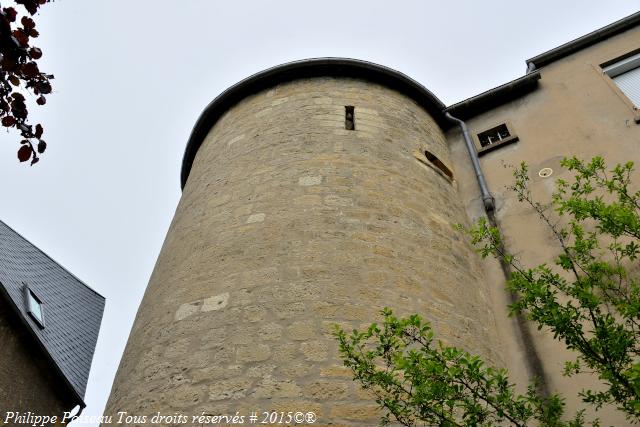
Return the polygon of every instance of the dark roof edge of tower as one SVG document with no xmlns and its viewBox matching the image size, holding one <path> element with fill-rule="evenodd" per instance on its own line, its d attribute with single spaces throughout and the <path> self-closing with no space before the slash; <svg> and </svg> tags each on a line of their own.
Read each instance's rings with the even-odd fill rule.
<svg viewBox="0 0 640 427">
<path fill-rule="evenodd" d="M 521 77 L 457 103 L 446 107 L 445 111 L 460 119 L 466 120 L 478 114 L 518 98 L 527 93 L 532 91 L 536 88 L 541 76 L 538 70 Z"/>
<path fill-rule="evenodd" d="M 444 116 L 443 112 L 445 105 L 431 92 L 419 83 L 406 75 L 390 68 L 370 62 L 346 58 L 316 58 L 290 62 L 267 69 L 251 76 L 228 88 L 217 97 L 204 109 L 193 128 L 184 153 L 181 172 L 181 188 L 184 188 L 196 154 L 205 137 L 216 122 L 226 111 L 245 97 L 282 82 L 289 81 L 301 78 L 327 76 L 355 77 L 380 83 L 406 94 L 417 102 L 430 113 L 439 124 L 446 128 L 451 126 Z"/>
<path fill-rule="evenodd" d="M 585 35 L 531 58 L 526 60 L 528 70 L 532 63 L 535 68 L 539 68 L 594 44 L 625 31 L 639 24 L 640 24 L 640 12 L 635 13 Z"/>
</svg>

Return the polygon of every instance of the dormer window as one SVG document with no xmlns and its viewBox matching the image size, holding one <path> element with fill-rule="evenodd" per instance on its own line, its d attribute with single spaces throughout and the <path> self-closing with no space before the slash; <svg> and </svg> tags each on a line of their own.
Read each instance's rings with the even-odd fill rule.
<svg viewBox="0 0 640 427">
<path fill-rule="evenodd" d="M 29 287 L 25 285 L 27 312 L 40 328 L 44 328 L 45 325 L 44 320 L 44 309 L 42 301 Z"/>
</svg>

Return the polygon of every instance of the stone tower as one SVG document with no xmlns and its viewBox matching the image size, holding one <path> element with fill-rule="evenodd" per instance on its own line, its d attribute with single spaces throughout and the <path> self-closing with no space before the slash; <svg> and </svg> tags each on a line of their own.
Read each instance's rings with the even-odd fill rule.
<svg viewBox="0 0 640 427">
<path fill-rule="evenodd" d="M 106 414 L 127 411 L 131 413 L 233 414 L 254 411 L 315 411 L 318 425 L 377 425 L 378 417 L 373 400 L 357 387 L 339 360 L 332 324 L 358 328 L 379 318 L 379 310 L 387 305 L 400 314 L 419 313 L 432 322 L 438 337 L 497 363 L 494 321 L 478 259 L 452 225 L 466 221 L 444 134 L 443 104 L 425 88 L 399 72 L 366 62 L 328 58 L 290 63 L 261 72 L 228 89 L 207 107 L 195 126 L 187 146 L 182 169 L 183 194 L 139 310 L 111 392 Z"/>
</svg>

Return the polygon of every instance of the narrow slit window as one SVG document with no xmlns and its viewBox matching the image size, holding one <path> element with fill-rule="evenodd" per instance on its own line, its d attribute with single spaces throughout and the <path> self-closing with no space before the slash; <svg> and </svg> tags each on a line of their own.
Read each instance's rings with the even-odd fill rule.
<svg viewBox="0 0 640 427">
<path fill-rule="evenodd" d="M 354 110 L 355 110 L 354 106 L 345 106 L 345 129 L 348 130 L 355 130 Z"/>
<path fill-rule="evenodd" d="M 426 159 L 451 180 L 453 180 L 453 174 L 451 170 L 436 156 L 430 152 L 426 151 L 424 152 Z"/>
</svg>

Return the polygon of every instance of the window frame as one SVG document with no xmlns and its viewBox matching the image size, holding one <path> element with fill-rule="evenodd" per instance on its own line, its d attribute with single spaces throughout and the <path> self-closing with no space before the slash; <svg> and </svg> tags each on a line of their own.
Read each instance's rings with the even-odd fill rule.
<svg viewBox="0 0 640 427">
<path fill-rule="evenodd" d="M 616 94 L 631 110 L 634 114 L 634 120 L 636 123 L 640 123 L 640 105 L 636 105 L 618 85 L 614 80 L 615 77 L 624 73 L 640 67 L 640 49 L 636 49 L 631 51 L 600 64 L 599 66 L 594 65 L 598 70 L 608 85 Z"/>
<path fill-rule="evenodd" d="M 24 291 L 25 305 L 26 311 L 29 316 L 37 325 L 41 329 L 45 329 L 45 321 L 44 304 L 42 300 L 35 291 L 28 286 L 29 285 L 24 284 Z M 40 315 L 36 314 L 35 308 L 33 302 L 38 303 L 38 311 Z"/>
<path fill-rule="evenodd" d="M 611 78 L 613 78 L 632 70 L 640 67 L 640 53 L 633 53 L 628 56 L 624 56 L 608 62 L 602 65 L 603 72 Z"/>
<path fill-rule="evenodd" d="M 481 131 L 477 132 L 473 132 L 473 136 L 476 147 L 477 152 L 480 157 L 486 153 L 505 146 L 519 141 L 519 136 L 512 130 L 514 129 L 512 123 L 509 121 L 500 121 L 502 122 L 485 127 Z M 509 136 L 497 142 L 488 145 L 483 147 L 480 140 L 480 135 L 484 133 L 499 127 L 504 125 L 509 133 Z"/>
</svg>

